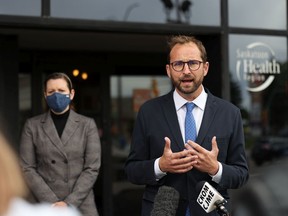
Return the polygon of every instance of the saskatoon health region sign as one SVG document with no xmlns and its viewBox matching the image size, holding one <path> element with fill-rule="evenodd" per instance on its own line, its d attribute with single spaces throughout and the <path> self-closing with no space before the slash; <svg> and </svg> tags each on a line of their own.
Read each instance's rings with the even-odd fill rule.
<svg viewBox="0 0 288 216">
<path fill-rule="evenodd" d="M 276 76 L 280 74 L 280 65 L 277 61 L 275 57 L 275 53 L 272 48 L 268 45 L 264 43 L 260 42 L 256 42 L 248 45 L 243 49 L 236 49 L 236 75 L 238 80 L 242 82 L 243 81 L 247 83 L 246 89 L 251 92 L 259 92 L 264 90 L 269 87 L 274 80 Z"/>
</svg>

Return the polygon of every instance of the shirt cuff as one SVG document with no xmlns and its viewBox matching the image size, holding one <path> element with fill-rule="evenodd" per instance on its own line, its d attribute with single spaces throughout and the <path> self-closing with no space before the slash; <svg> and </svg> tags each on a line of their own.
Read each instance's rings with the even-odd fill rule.
<svg viewBox="0 0 288 216">
<path fill-rule="evenodd" d="M 166 172 L 162 172 L 160 168 L 159 167 L 159 162 L 160 158 L 157 158 L 154 163 L 154 170 L 157 182 L 159 180 L 166 175 L 168 174 Z"/>
<path fill-rule="evenodd" d="M 209 175 L 212 177 L 212 181 L 213 181 L 219 184 L 219 183 L 221 180 L 223 171 L 223 167 L 221 163 L 219 162 L 218 161 L 219 167 L 218 172 L 214 175 Z"/>
</svg>

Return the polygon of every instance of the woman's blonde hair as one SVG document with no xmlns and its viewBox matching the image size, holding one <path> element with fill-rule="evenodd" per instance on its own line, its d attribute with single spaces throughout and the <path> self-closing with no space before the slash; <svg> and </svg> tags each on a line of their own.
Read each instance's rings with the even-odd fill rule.
<svg viewBox="0 0 288 216">
<path fill-rule="evenodd" d="M 7 211 L 10 202 L 12 198 L 19 197 L 25 197 L 27 190 L 26 185 L 24 180 L 16 154 L 2 133 L 0 131 L 0 173 L 1 171 L 0 180 L 0 215 L 3 215 Z"/>
</svg>

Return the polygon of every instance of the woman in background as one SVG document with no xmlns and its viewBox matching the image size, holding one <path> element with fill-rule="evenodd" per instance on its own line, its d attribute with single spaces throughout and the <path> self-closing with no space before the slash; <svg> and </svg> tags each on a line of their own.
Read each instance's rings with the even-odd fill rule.
<svg viewBox="0 0 288 216">
<path fill-rule="evenodd" d="M 44 85 L 44 94 L 49 110 L 45 113 L 31 118 L 26 121 L 22 134 L 20 146 L 20 151 L 21 165 L 29 187 L 32 193 L 38 201 L 51 203 L 54 206 L 59 206 L 63 207 L 70 206 L 76 206 L 84 216 L 97 216 L 98 214 L 94 197 L 93 187 L 99 173 L 101 157 L 101 150 L 97 127 L 95 121 L 91 118 L 78 114 L 72 110 L 70 104 L 74 97 L 75 92 L 70 79 L 65 73 L 54 73 L 47 76 Z"/>
</svg>

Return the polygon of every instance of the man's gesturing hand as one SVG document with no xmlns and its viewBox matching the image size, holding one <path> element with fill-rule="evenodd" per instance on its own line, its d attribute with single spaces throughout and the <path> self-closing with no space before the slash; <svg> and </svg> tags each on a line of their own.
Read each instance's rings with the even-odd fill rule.
<svg viewBox="0 0 288 216">
<path fill-rule="evenodd" d="M 219 151 L 217 144 L 216 138 L 215 135 L 212 139 L 212 150 L 210 151 L 202 147 L 198 144 L 194 142 L 189 140 L 187 145 L 186 143 L 185 145 L 187 149 L 187 150 L 192 151 L 192 154 L 198 156 L 197 162 L 198 163 L 193 166 L 200 171 L 205 172 L 211 175 L 215 175 L 218 172 L 219 166 L 217 159 Z"/>
<path fill-rule="evenodd" d="M 169 138 L 165 136 L 165 145 L 163 153 L 159 161 L 159 166 L 161 170 L 161 171 L 165 172 L 176 173 L 184 173 L 192 169 L 195 164 L 198 157 L 197 155 L 192 155 L 190 150 L 186 150 L 186 149 L 180 152 L 177 152 L 173 153 L 171 149 L 171 142 Z"/>
</svg>

